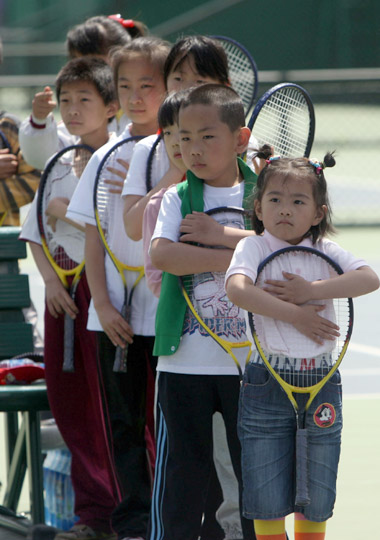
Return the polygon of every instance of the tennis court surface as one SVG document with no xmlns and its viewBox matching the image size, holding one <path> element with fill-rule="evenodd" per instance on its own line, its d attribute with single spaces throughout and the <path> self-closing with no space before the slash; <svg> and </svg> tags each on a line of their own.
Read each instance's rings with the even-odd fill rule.
<svg viewBox="0 0 380 540">
<path fill-rule="evenodd" d="M 380 290 L 373 294 L 354 300 L 355 318 L 352 339 L 341 368 L 343 383 L 344 407 L 344 421 L 342 451 L 338 479 L 338 492 L 334 516 L 328 521 L 327 538 L 337 540 L 358 540 L 379 538 L 377 517 L 380 488 L 380 467 L 378 457 L 380 453 L 380 343 L 378 326 L 380 299 Z M 351 228 L 340 228 L 336 239 L 343 247 L 364 258 L 380 275 L 380 227 L 367 228 L 363 227 Z M 29 274 L 32 299 L 38 311 L 40 329 L 42 329 L 44 299 L 42 282 L 30 256 L 25 261 L 21 261 L 21 270 Z M 24 489 L 19 511 L 28 511 L 27 489 Z M 293 539 L 293 516 L 288 516 L 287 523 L 289 537 Z M 5 473 L 4 464 L 0 460 L 0 481 L 5 485 Z M 11 540 L 6 532 L 0 530 L 0 540 Z M 2 446 L 3 437 L 0 437 L 0 455 L 5 455 Z M 4 432 L 0 421 L 0 433 Z"/>
</svg>

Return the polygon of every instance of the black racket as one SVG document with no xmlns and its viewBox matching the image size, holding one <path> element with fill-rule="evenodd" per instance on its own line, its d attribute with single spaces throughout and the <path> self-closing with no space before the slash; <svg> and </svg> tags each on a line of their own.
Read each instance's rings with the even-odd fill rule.
<svg viewBox="0 0 380 540">
<path fill-rule="evenodd" d="M 256 104 L 248 124 L 259 145 L 268 144 L 274 147 L 275 154 L 284 157 L 298 157 L 302 156 L 309 157 L 314 139 L 315 127 L 315 117 L 313 104 L 307 91 L 297 84 L 289 83 L 282 83 L 268 90 L 259 100 Z"/>
<path fill-rule="evenodd" d="M 78 284 L 84 269 L 84 250 L 85 240 L 84 229 L 77 228 L 72 225 L 61 220 L 57 220 L 54 228 L 48 223 L 49 219 L 46 213 L 49 203 L 53 198 L 60 197 L 70 200 L 79 179 L 93 152 L 92 148 L 83 144 L 66 147 L 56 154 L 48 163 L 42 175 L 38 192 L 37 207 L 37 215 L 38 225 L 44 252 L 63 285 L 68 291 L 74 301 Z M 65 312 L 64 321 L 64 332 L 63 371 L 74 372 L 74 349 L 75 321 Z"/>
<path fill-rule="evenodd" d="M 146 173 L 146 193 L 150 192 L 152 188 L 152 176 L 153 164 L 161 147 L 164 143 L 162 133 L 159 133 L 150 151 L 147 162 Z"/>
<path fill-rule="evenodd" d="M 144 267 L 140 265 L 130 265 L 128 259 L 129 254 L 126 245 L 129 240 L 124 230 L 123 223 L 123 203 L 120 193 L 112 193 L 113 180 L 120 181 L 120 177 L 111 171 L 120 167 L 117 162 L 118 158 L 129 162 L 135 145 L 143 137 L 130 137 L 116 143 L 105 155 L 100 163 L 96 174 L 93 197 L 95 216 L 98 231 L 104 247 L 118 272 L 124 287 L 124 299 L 121 314 L 125 320 L 129 322 L 133 294 L 136 287 L 144 275 Z M 127 361 L 128 343 L 124 348 L 117 346 L 113 370 L 117 372 L 127 372 Z M 127 279 L 132 279 L 132 285 L 128 288 Z"/>
<path fill-rule="evenodd" d="M 327 341 L 322 345 L 318 345 L 302 334 L 292 325 L 281 321 L 249 313 L 249 321 L 253 337 L 257 350 L 255 361 L 263 363 L 287 395 L 294 409 L 297 421 L 296 448 L 296 496 L 295 505 L 303 507 L 310 503 L 308 488 L 308 453 L 307 430 L 305 426 L 306 413 L 316 395 L 337 370 L 346 352 L 352 331 L 353 321 L 353 303 L 351 298 L 340 298 L 332 300 L 314 301 L 309 303 L 326 305 L 319 315 L 332 321 L 339 326 L 340 336 L 333 341 Z M 343 272 L 339 265 L 323 253 L 311 248 L 294 246 L 276 251 L 263 261 L 259 266 L 255 285 L 260 288 L 265 288 L 265 281 L 269 279 L 284 280 L 283 271 L 299 275 L 308 281 L 324 280 L 341 275 Z M 304 406 L 298 403 L 294 394 L 309 394 L 308 398 Z"/>
<path fill-rule="evenodd" d="M 228 37 L 216 35 L 212 37 L 220 41 L 227 55 L 231 84 L 233 88 L 239 95 L 243 102 L 246 116 L 252 107 L 257 93 L 258 83 L 258 77 L 256 64 L 252 56 L 246 48 L 238 42 Z"/>
</svg>

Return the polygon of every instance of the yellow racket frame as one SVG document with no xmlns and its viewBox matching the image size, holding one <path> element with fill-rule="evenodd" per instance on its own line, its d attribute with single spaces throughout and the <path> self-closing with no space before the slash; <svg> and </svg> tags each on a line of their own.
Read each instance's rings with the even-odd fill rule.
<svg viewBox="0 0 380 540">
<path fill-rule="evenodd" d="M 84 268 L 85 264 L 85 259 L 75 267 L 69 270 L 64 270 L 58 266 L 50 252 L 45 239 L 41 237 L 43 251 L 49 262 L 55 271 L 64 287 L 69 290 L 70 286 L 67 280 L 67 277 L 74 276 L 74 282 L 79 278 Z"/>
<path fill-rule="evenodd" d="M 123 263 L 115 256 L 109 247 L 102 227 L 100 219 L 98 210 L 95 208 L 95 217 L 97 225 L 97 228 L 103 244 L 107 252 L 114 264 L 118 270 L 120 275 L 123 282 L 124 287 L 127 288 L 127 284 L 125 274 L 124 276 L 124 271 L 130 271 L 139 273 L 139 274 L 134 284 L 134 288 L 141 280 L 145 274 L 144 266 L 130 266 Z"/>
<path fill-rule="evenodd" d="M 310 396 L 305 406 L 305 411 L 307 411 L 312 401 L 324 385 L 332 376 L 336 371 L 341 363 L 347 349 L 349 343 L 349 339 L 346 339 L 341 351 L 338 359 L 329 373 L 325 376 L 315 385 L 300 388 L 285 382 L 273 368 L 267 359 L 264 351 L 262 348 L 257 336 L 256 332 L 253 332 L 253 338 L 258 352 L 265 365 L 275 379 L 276 379 L 287 395 L 295 410 L 298 410 L 298 405 L 293 395 L 293 393 L 303 394 L 310 393 Z"/>
<path fill-rule="evenodd" d="M 235 363 L 238 370 L 240 379 L 242 380 L 243 375 L 240 364 L 238 360 L 233 352 L 233 349 L 237 349 L 249 347 L 249 350 L 246 359 L 246 364 L 247 364 L 251 354 L 252 345 L 250 341 L 238 342 L 230 342 L 221 338 L 210 329 L 204 322 L 198 314 L 195 309 L 189 297 L 185 288 L 181 285 L 182 292 L 189 308 L 196 319 L 199 323 L 206 331 L 233 359 Z"/>
</svg>

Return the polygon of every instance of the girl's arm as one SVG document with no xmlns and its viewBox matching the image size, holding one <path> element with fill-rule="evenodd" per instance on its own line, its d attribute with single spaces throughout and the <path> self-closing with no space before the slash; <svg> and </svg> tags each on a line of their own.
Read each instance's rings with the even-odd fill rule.
<svg viewBox="0 0 380 540">
<path fill-rule="evenodd" d="M 229 277 L 226 286 L 226 291 L 230 300 L 241 308 L 259 315 L 265 316 L 292 324 L 295 328 L 318 344 L 322 344 L 326 340 L 332 340 L 339 335 L 339 327 L 330 321 L 318 315 L 318 312 L 323 310 L 325 306 L 308 304 L 309 305 L 299 306 L 289 302 L 284 301 L 261 289 L 255 286 L 251 279 L 242 274 L 234 274 Z"/>
<path fill-rule="evenodd" d="M 349 271 L 341 275 L 325 280 L 310 282 L 297 275 L 291 273 L 283 272 L 285 281 L 271 280 L 267 280 L 267 286 L 265 290 L 273 294 L 278 298 L 286 302 L 290 302 L 296 304 L 302 304 L 311 300 L 319 300 L 348 297 L 352 298 L 367 294 L 379 288 L 379 279 L 376 273 L 368 266 L 363 266 L 355 270 Z"/>
<path fill-rule="evenodd" d="M 189 274 L 207 272 L 225 272 L 229 265 L 233 254 L 233 250 L 227 249 L 216 249 L 206 248 L 175 242 L 165 238 L 156 238 L 151 244 L 150 254 L 153 265 L 159 269 L 179 276 Z"/>
<path fill-rule="evenodd" d="M 123 216 L 125 229 L 127 234 L 132 240 L 137 241 L 142 238 L 142 224 L 144 211 L 148 203 L 152 196 L 163 188 L 167 188 L 174 184 L 176 184 L 182 180 L 183 174 L 178 168 L 171 164 L 170 168 L 154 188 L 144 196 L 136 195 L 128 195 L 124 197 L 124 207 Z"/>
<path fill-rule="evenodd" d="M 33 242 L 29 242 L 31 251 L 37 267 L 42 277 L 45 284 L 46 303 L 49 313 L 55 318 L 64 313 L 64 312 L 68 313 L 71 318 L 74 319 L 78 313 L 78 309 L 60 280 L 44 253 L 42 246 Z"/>
<path fill-rule="evenodd" d="M 146 281 L 148 287 L 156 297 L 160 296 L 162 273 L 162 271 L 156 268 L 152 263 L 150 252 L 149 253 L 151 240 L 154 232 L 162 200 L 163 192 L 166 190 L 161 190 L 157 195 L 151 198 L 145 209 L 143 217 L 143 247 L 144 265 Z"/>
<path fill-rule="evenodd" d="M 105 251 L 100 239 L 97 227 L 86 223 L 85 261 L 86 259 L 86 274 L 91 294 L 98 317 L 104 331 L 115 346 L 125 347 L 125 342 L 132 343 L 133 330 L 110 301 L 106 282 L 105 263 Z"/>
<path fill-rule="evenodd" d="M 62 197 L 55 197 L 49 201 L 48 205 L 46 209 L 46 213 L 49 217 L 48 219 L 48 223 L 52 228 L 54 232 L 57 219 L 64 221 L 69 224 L 83 232 L 85 232 L 85 227 L 77 222 L 70 219 L 66 217 L 66 214 L 69 203 L 69 199 Z"/>
</svg>

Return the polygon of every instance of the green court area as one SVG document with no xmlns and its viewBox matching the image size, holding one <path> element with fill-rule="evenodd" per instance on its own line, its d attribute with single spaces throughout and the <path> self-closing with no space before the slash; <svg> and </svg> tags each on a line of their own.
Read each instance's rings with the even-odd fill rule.
<svg viewBox="0 0 380 540">
<path fill-rule="evenodd" d="M 379 464 L 380 446 L 380 342 L 378 326 L 380 299 L 380 291 L 354 300 L 355 319 L 352 339 L 341 369 L 343 383 L 344 423 L 341 459 L 339 468 L 337 501 L 333 517 L 329 520 L 326 539 L 343 540 L 360 540 L 365 538 L 374 539 L 378 538 L 377 511 L 380 489 L 380 468 Z M 340 227 L 334 239 L 344 248 L 365 259 L 380 275 L 380 227 Z M 44 291 L 42 282 L 30 255 L 26 260 L 20 262 L 22 272 L 29 273 L 31 295 L 38 312 L 39 326 L 42 330 L 44 302 Z M 27 489 L 24 489 L 19 511 L 28 510 L 28 502 Z M 289 538 L 293 539 L 293 516 L 288 516 L 287 523 Z M 5 464 L 0 458 L 0 480 L 5 484 Z M 3 437 L 0 435 L 0 456 L 4 456 Z M 0 420 L 0 433 L 3 434 L 3 426 Z"/>
<path fill-rule="evenodd" d="M 343 399 L 344 422 L 341 457 L 338 474 L 337 499 L 333 517 L 328 522 L 327 526 L 326 539 L 337 540 L 360 540 L 369 539 L 374 540 L 379 537 L 377 516 L 380 485 L 380 468 L 378 460 L 380 445 L 380 424 L 378 420 L 380 411 L 380 394 L 376 397 L 352 396 Z M 294 538 L 293 533 L 293 516 L 288 516 L 287 521 L 287 529 L 290 539 Z"/>
<path fill-rule="evenodd" d="M 380 290 L 374 293 L 354 300 L 355 311 L 353 336 L 348 350 L 341 367 L 343 386 L 343 414 L 344 421 L 341 456 L 338 474 L 337 499 L 333 517 L 328 521 L 326 539 L 337 540 L 358 540 L 379 538 L 377 514 L 380 489 L 380 467 L 379 463 L 380 447 L 380 341 L 378 327 L 380 308 Z M 335 240 L 345 248 L 363 258 L 380 274 L 380 228 L 340 228 Z M 289 537 L 293 539 L 293 516 L 288 516 L 287 523 Z"/>
<path fill-rule="evenodd" d="M 316 126 L 315 138 L 310 157 L 322 159 L 327 151 L 336 151 L 336 166 L 325 171 L 328 184 L 335 223 L 347 225 L 380 224 L 380 178 L 378 173 L 379 143 L 380 106 L 370 105 L 325 103 L 315 104 Z"/>
</svg>

